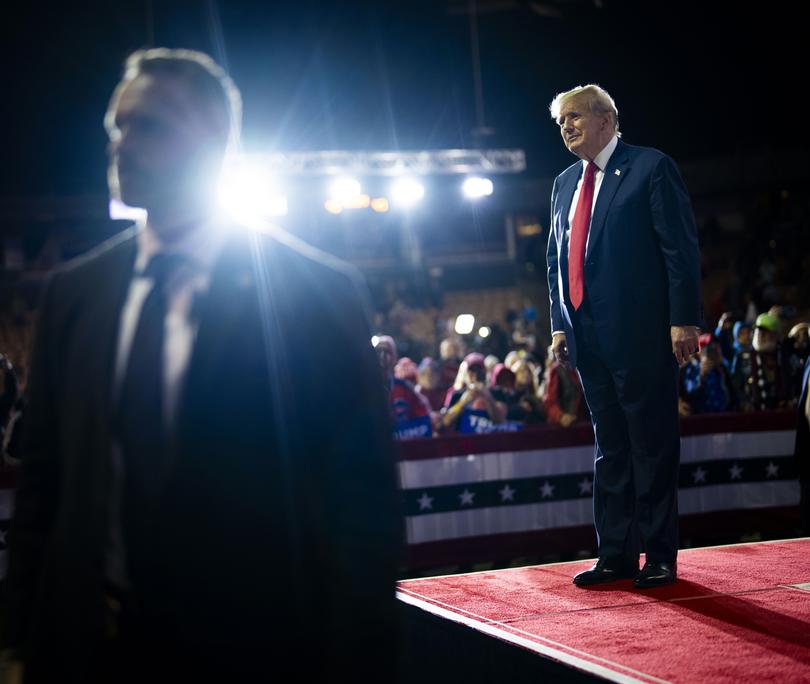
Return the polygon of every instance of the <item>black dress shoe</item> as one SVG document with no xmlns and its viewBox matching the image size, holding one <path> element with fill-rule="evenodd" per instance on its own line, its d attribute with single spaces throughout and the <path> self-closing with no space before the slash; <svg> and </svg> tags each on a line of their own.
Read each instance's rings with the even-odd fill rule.
<svg viewBox="0 0 810 684">
<path fill-rule="evenodd" d="M 677 578 L 677 562 L 653 562 L 647 561 L 633 584 L 637 588 L 650 588 L 668 585 L 674 583 Z"/>
<path fill-rule="evenodd" d="M 613 561 L 603 558 L 599 558 L 594 566 L 587 570 L 579 573 L 573 578 L 573 583 L 578 586 L 587 586 L 611 582 L 622 579 L 634 578 L 638 572 L 638 565 L 619 561 Z"/>
</svg>

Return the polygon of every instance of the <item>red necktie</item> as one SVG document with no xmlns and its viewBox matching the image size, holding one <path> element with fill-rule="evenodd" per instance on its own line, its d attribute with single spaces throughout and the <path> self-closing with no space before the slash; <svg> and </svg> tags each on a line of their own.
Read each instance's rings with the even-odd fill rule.
<svg viewBox="0 0 810 684">
<path fill-rule="evenodd" d="M 570 299 L 575 309 L 579 308 L 583 300 L 584 294 L 584 259 L 593 201 L 595 182 L 596 164 L 591 160 L 586 168 L 585 175 L 581 188 L 573 221 L 569 246 L 568 264 L 569 292 Z"/>
</svg>

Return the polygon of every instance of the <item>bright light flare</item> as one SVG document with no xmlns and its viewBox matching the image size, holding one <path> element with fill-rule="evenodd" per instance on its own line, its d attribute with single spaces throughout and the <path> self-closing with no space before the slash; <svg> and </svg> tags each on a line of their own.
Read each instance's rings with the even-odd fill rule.
<svg viewBox="0 0 810 684">
<path fill-rule="evenodd" d="M 390 191 L 392 202 L 397 206 L 407 208 L 416 204 L 424 197 L 425 189 L 424 185 L 415 179 L 411 178 L 400 178 L 393 183 Z"/>
<path fill-rule="evenodd" d="M 330 186 L 329 191 L 330 199 L 344 206 L 350 206 L 355 203 L 362 194 L 362 188 L 361 184 L 357 179 L 349 177 L 342 177 L 335 180 Z"/>
<path fill-rule="evenodd" d="M 476 199 L 491 195 L 494 188 L 493 183 L 490 179 L 481 177 L 469 177 L 464 182 L 462 186 L 463 193 L 467 198 Z"/>
<path fill-rule="evenodd" d="M 478 331 L 478 335 L 482 338 L 487 338 L 491 333 L 491 329 L 487 326 L 481 326 Z"/>
<path fill-rule="evenodd" d="M 474 328 L 475 318 L 473 314 L 462 314 L 457 316 L 455 324 L 455 332 L 460 335 L 466 335 L 471 333 Z"/>
<path fill-rule="evenodd" d="M 230 215 L 238 219 L 263 219 L 286 215 L 288 211 L 287 197 L 279 190 L 277 183 L 269 171 L 256 164 L 243 163 L 226 170 L 221 180 L 219 190 L 219 204 Z"/>
<path fill-rule="evenodd" d="M 111 198 L 109 202 L 109 215 L 111 220 L 131 220 L 137 222 L 142 222 L 146 220 L 147 213 L 145 209 L 133 207 L 127 205 L 117 198 Z"/>
</svg>

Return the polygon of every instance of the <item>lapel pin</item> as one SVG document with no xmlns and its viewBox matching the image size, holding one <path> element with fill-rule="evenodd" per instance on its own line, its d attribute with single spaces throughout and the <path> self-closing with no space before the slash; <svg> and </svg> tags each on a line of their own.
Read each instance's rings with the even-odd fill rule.
<svg viewBox="0 0 810 684">
<path fill-rule="evenodd" d="M 616 176 L 620 176 L 621 174 L 621 173 L 620 169 L 616 168 L 614 172 Z"/>
</svg>

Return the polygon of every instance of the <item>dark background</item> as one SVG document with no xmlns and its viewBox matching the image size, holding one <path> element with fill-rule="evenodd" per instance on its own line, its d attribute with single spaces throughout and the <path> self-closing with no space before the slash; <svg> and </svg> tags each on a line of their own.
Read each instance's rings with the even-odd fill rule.
<svg viewBox="0 0 810 684">
<path fill-rule="evenodd" d="M 471 130 L 476 126 L 467 2 L 456 0 L 369 2 L 278 2 L 187 0 L 37 3 L 5 10 L 2 24 L 4 160 L 0 196 L 47 196 L 105 192 L 103 111 L 129 51 L 152 44 L 203 49 L 225 64 L 243 93 L 245 146 L 247 151 L 341 149 L 416 149 L 474 146 Z M 679 162 L 770 149 L 800 150 L 808 146 L 803 100 L 806 66 L 804 25 L 789 4 L 654 3 L 557 1 L 479 0 L 480 49 L 487 124 L 497 132 L 482 143 L 490 147 L 523 147 L 527 152 L 530 176 L 551 177 L 573 162 L 547 112 L 555 93 L 592 81 L 604 86 L 616 100 L 625 141 L 662 148 Z"/>
</svg>

